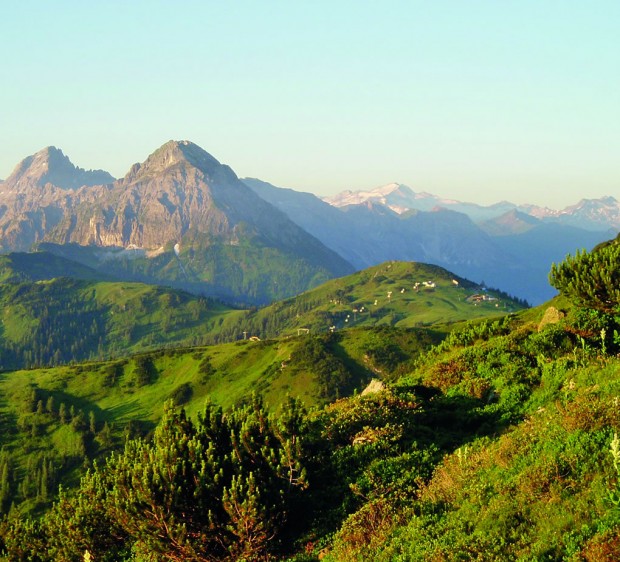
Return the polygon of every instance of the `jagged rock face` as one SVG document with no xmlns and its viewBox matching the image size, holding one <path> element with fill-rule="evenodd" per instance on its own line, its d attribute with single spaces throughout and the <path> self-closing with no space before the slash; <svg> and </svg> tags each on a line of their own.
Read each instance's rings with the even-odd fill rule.
<svg viewBox="0 0 620 562">
<path fill-rule="evenodd" d="M 124 178 L 117 181 L 106 194 L 99 191 L 100 197 L 95 201 L 90 198 L 77 204 L 71 218 L 58 225 L 48 239 L 57 242 L 75 242 L 83 245 L 122 246 L 134 245 L 148 249 L 156 249 L 172 242 L 179 242 L 188 233 L 203 233 L 220 242 L 231 244 L 238 244 L 241 231 L 246 238 L 258 237 L 267 244 L 277 243 L 293 247 L 290 240 L 309 237 L 282 213 L 253 193 L 232 171 L 193 143 L 171 141 L 156 151 L 142 164 L 134 165 Z"/>
<path fill-rule="evenodd" d="M 135 165 L 125 177 L 114 184 L 111 190 L 93 206 L 90 201 L 80 202 L 76 209 L 74 224 L 57 228 L 52 237 L 53 241 L 76 242 L 83 245 L 120 246 L 134 245 L 150 249 L 161 247 L 170 242 L 179 242 L 187 231 L 194 229 L 218 237 L 227 235 L 231 229 L 229 218 L 214 204 L 209 181 L 214 181 L 202 170 L 197 168 L 186 159 L 180 157 L 178 147 L 169 143 L 153 154 L 143 165 Z"/>
<path fill-rule="evenodd" d="M 65 189 L 76 189 L 82 186 L 90 186 L 110 183 L 115 180 L 109 173 L 102 170 L 87 170 L 74 166 L 69 159 L 62 151 L 54 147 L 48 147 L 26 158 L 19 163 L 11 175 L 2 185 L 2 190 L 26 191 L 34 187 L 43 187 L 49 185 Z"/>
<path fill-rule="evenodd" d="M 244 194 L 226 192 L 239 191 L 235 174 L 193 143 L 171 141 L 160 148 L 143 163 L 134 165 L 125 177 L 107 186 L 79 182 L 113 178 L 105 172 L 85 172 L 74 166 L 58 149 L 47 148 L 23 160 L 2 186 L 0 205 L 0 238 L 4 250 L 26 250 L 38 241 L 73 242 L 83 245 L 116 246 L 136 245 L 147 248 L 157 248 L 173 241 L 178 241 L 190 230 L 206 232 L 215 237 L 233 238 L 234 222 L 243 218 L 234 206 L 228 215 L 214 204 L 214 191 L 223 191 L 219 197 L 225 205 L 244 203 Z"/>
<path fill-rule="evenodd" d="M 123 247 L 134 246 L 153 251 L 171 247 L 187 238 L 200 240 L 200 245 L 222 244 L 232 246 L 243 244 L 271 248 L 303 259 L 314 266 L 326 267 L 334 274 L 345 274 L 352 270 L 348 263 L 294 223 L 283 213 L 262 199 L 237 178 L 233 171 L 193 143 L 170 141 L 149 156 L 144 163 L 133 165 L 125 177 L 110 184 L 74 186 L 78 180 L 67 178 L 71 169 L 76 177 L 84 177 L 60 151 L 48 149 L 24 160 L 6 182 L 0 186 L 0 243 L 2 250 L 28 250 L 36 242 Z M 63 185 L 53 185 L 49 179 L 63 180 Z"/>
<path fill-rule="evenodd" d="M 83 188 L 76 190 L 67 190 L 47 183 L 44 188 L 32 187 L 28 189 L 4 191 L 0 190 L 0 250 L 5 251 L 27 251 L 36 243 L 49 239 L 51 233 L 63 222 L 70 224 L 75 221 L 72 218 L 76 205 L 80 202 L 84 205 L 91 205 L 110 189 L 103 186 L 95 186 Z"/>
<path fill-rule="evenodd" d="M 111 183 L 115 179 L 108 173 L 100 170 L 87 171 L 73 165 L 70 161 L 59 149 L 48 147 L 25 159 L 17 165 L 13 172 L 0 186 L 0 250 L 5 251 L 15 250 L 26 251 L 38 242 L 45 240 L 54 229 L 71 215 L 78 202 L 91 202 L 98 199 L 106 189 L 102 184 Z"/>
</svg>

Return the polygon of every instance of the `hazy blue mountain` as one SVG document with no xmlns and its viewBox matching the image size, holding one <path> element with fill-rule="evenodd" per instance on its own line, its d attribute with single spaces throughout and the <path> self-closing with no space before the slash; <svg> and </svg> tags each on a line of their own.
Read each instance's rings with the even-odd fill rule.
<svg viewBox="0 0 620 562">
<path fill-rule="evenodd" d="M 609 196 L 596 199 L 583 199 L 576 204 L 568 207 L 560 211 L 544 216 L 543 220 L 594 231 L 612 230 L 616 232 L 620 231 L 620 201 L 613 197 Z"/>
<path fill-rule="evenodd" d="M 516 208 L 516 205 L 509 202 L 502 202 L 487 206 L 447 199 L 425 192 L 415 192 L 407 185 L 396 183 L 390 183 L 371 190 L 361 190 L 355 191 L 347 190 L 330 197 L 326 197 L 325 201 L 336 207 L 342 207 L 361 204 L 369 202 L 383 204 L 399 214 L 412 210 L 423 211 L 432 211 L 440 209 L 444 209 L 466 214 L 475 222 L 492 219 Z"/>
<path fill-rule="evenodd" d="M 441 208 L 466 214 L 476 223 L 492 221 L 512 211 L 523 213 L 547 222 L 552 222 L 594 231 L 620 230 L 620 203 L 613 197 L 608 196 L 597 199 L 583 199 L 578 203 L 561 210 L 556 210 L 531 204 L 518 205 L 505 201 L 486 206 L 442 198 L 426 192 L 415 192 L 407 185 L 392 183 L 369 190 L 347 190 L 333 196 L 326 197 L 325 201 L 336 207 L 363 204 L 369 202 L 383 204 L 398 213 L 404 213 L 411 210 L 429 211 Z"/>
<path fill-rule="evenodd" d="M 487 208 L 472 206 L 484 210 L 474 215 L 479 218 L 485 216 L 494 218 L 476 223 L 470 214 L 449 209 L 473 209 L 468 204 L 434 205 L 440 201 L 427 194 L 415 194 L 407 187 L 395 183 L 373 192 L 346 192 L 349 196 L 340 198 L 339 205 L 326 206 L 326 202 L 313 195 L 280 188 L 255 179 L 246 179 L 247 184 L 260 195 L 284 212 L 294 221 L 345 257 L 359 269 L 388 260 L 410 260 L 439 265 L 465 277 L 496 287 L 534 303 L 541 303 L 556 292 L 548 283 L 547 275 L 552 263 L 581 248 L 590 249 L 599 242 L 610 237 L 610 231 L 592 231 L 533 216 L 508 203 L 501 203 Z M 406 200 L 419 205 L 433 210 L 404 210 Z"/>
</svg>

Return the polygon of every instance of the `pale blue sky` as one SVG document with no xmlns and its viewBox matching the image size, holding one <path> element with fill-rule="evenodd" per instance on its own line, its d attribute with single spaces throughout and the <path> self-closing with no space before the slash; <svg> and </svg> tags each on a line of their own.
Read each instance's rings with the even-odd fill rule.
<svg viewBox="0 0 620 562">
<path fill-rule="evenodd" d="M 75 164 L 85 168 L 104 168 L 117 177 L 169 139 L 191 139 L 242 176 L 256 177 L 281 186 L 323 194 L 349 189 L 367 189 L 395 181 L 442 196 L 488 204 L 504 199 L 562 207 L 585 197 L 620 196 L 620 1 L 599 1 L 495 0 L 359 1 L 104 1 L 0 1 L 0 177 L 6 178 L 20 159 L 50 144 L 61 148 Z"/>
</svg>

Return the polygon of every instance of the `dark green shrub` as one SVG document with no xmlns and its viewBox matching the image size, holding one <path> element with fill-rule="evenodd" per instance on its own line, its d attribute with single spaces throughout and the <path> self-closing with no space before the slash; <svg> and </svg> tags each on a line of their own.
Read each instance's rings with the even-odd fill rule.
<svg viewBox="0 0 620 562">
<path fill-rule="evenodd" d="M 582 306 L 608 313 L 617 312 L 620 305 L 620 243 L 614 242 L 590 252 L 578 252 L 573 256 L 567 256 L 565 260 L 558 264 L 553 264 L 549 275 L 550 283 L 569 299 Z"/>
<path fill-rule="evenodd" d="M 135 378 L 135 382 L 138 387 L 141 387 L 151 383 L 157 374 L 157 371 L 150 356 L 142 355 L 144 356 L 138 356 L 135 360 L 134 372 Z"/>
<path fill-rule="evenodd" d="M 175 406 L 179 406 L 187 403 L 191 398 L 193 394 L 193 390 L 191 384 L 187 383 L 184 383 L 174 389 L 170 394 L 168 398 Z"/>
</svg>

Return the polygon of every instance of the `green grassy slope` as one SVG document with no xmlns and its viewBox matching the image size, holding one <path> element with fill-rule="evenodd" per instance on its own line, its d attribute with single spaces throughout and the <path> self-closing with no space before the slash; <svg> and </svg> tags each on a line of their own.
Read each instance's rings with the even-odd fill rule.
<svg viewBox="0 0 620 562">
<path fill-rule="evenodd" d="M 294 335 L 308 329 L 311 333 L 328 332 L 332 326 L 335 331 L 354 326 L 379 326 L 384 325 L 400 327 L 428 326 L 503 315 L 522 309 L 523 304 L 495 291 L 488 291 L 439 267 L 415 262 L 388 262 L 341 278 L 329 281 L 318 287 L 293 298 L 282 301 L 240 317 L 225 321 L 222 325 L 222 334 L 228 337 L 241 337 L 244 330 L 249 335 L 263 338 L 278 335 Z M 484 300 L 473 300 L 476 294 L 479 298 Z"/>
<path fill-rule="evenodd" d="M 48 252 L 17 252 L 0 256 L 0 283 L 14 283 L 44 280 L 59 277 L 70 277 L 78 279 L 97 280 L 103 280 L 108 277 L 105 272 L 99 272 L 90 267 Z"/>
<path fill-rule="evenodd" d="M 367 445 L 356 446 L 346 439 L 337 448 L 337 458 L 352 459 L 342 477 L 355 493 L 348 497 L 354 506 L 321 558 L 332 561 L 395 560 L 616 560 L 620 554 L 620 485 L 620 448 L 613 449 L 614 436 L 620 431 L 620 363 L 617 319 L 571 307 L 564 298 L 553 302 L 564 311 L 548 324 L 540 323 L 548 306 L 527 311 L 507 323 L 472 325 L 454 332 L 393 387 L 395 396 L 415 396 L 417 418 L 403 421 L 412 427 L 391 443 L 376 437 Z M 351 411 L 370 409 L 366 434 L 379 435 L 398 419 L 396 408 L 381 421 L 369 399 L 354 398 L 333 406 L 331 417 L 352 419 Z"/>
<path fill-rule="evenodd" d="M 300 398 L 307 406 L 314 406 L 365 387 L 372 378 L 407 370 L 421 351 L 438 341 L 438 336 L 427 329 L 397 330 L 385 327 L 376 329 L 356 329 L 323 336 L 305 336 L 265 341 L 242 341 L 214 346 L 164 350 L 113 361 L 0 373 L 0 448 L 10 460 L 12 480 L 3 505 L 0 492 L 0 508 L 7 509 L 13 500 L 25 510 L 36 509 L 51 498 L 59 482 L 74 483 L 88 459 L 95 458 L 120 445 L 125 435 L 145 434 L 153 428 L 161 416 L 164 402 L 169 399 L 184 407 L 192 417 L 202 410 L 207 399 L 227 408 L 245 401 L 253 392 L 261 395 L 269 408 L 276 411 L 289 395 Z M 42 495 L 35 481 L 19 485 L 30 471 L 40 470 L 44 461 L 50 465 L 49 489 Z"/>
<path fill-rule="evenodd" d="M 3 370 L 35 365 L 58 364 L 100 357 L 110 357 L 162 346 L 205 342 L 217 330 L 223 317 L 229 314 L 233 316 L 239 313 L 215 302 L 175 290 L 129 282 L 100 282 L 61 278 L 31 283 L 0 284 L 0 364 Z"/>
<path fill-rule="evenodd" d="M 38 365 L 53 365 L 89 359 L 117 357 L 139 351 L 173 345 L 193 345 L 233 341 L 253 337 L 265 338 L 312 333 L 327 333 L 353 327 L 388 326 L 405 327 L 443 325 L 465 320 L 500 315 L 520 308 L 521 304 L 492 291 L 483 292 L 480 288 L 437 267 L 416 263 L 392 262 L 328 282 L 313 290 L 262 309 L 234 310 L 216 302 L 183 292 L 145 284 L 91 279 L 95 271 L 67 260 L 41 252 L 33 254 L 11 254 L 0 259 L 0 272 L 6 281 L 0 285 L 0 369 L 12 369 Z M 64 273 L 79 276 L 81 280 L 56 276 Z M 473 302 L 472 295 L 487 299 Z"/>
<path fill-rule="evenodd" d="M 321 264 L 310 256 L 303 258 L 289 250 L 269 246 L 257 239 L 243 239 L 238 243 L 224 242 L 217 237 L 188 231 L 180 243 L 181 249 L 178 255 L 170 244 L 160 253 L 147 258 L 140 250 L 133 253 L 114 248 L 44 243 L 39 245 L 40 249 L 87 265 L 99 271 L 112 274 L 119 279 L 155 284 L 167 285 L 196 294 L 205 295 L 239 305 L 263 305 L 301 292 L 326 281 L 336 274 L 352 271 L 352 266 L 334 254 L 337 264 Z"/>
</svg>

